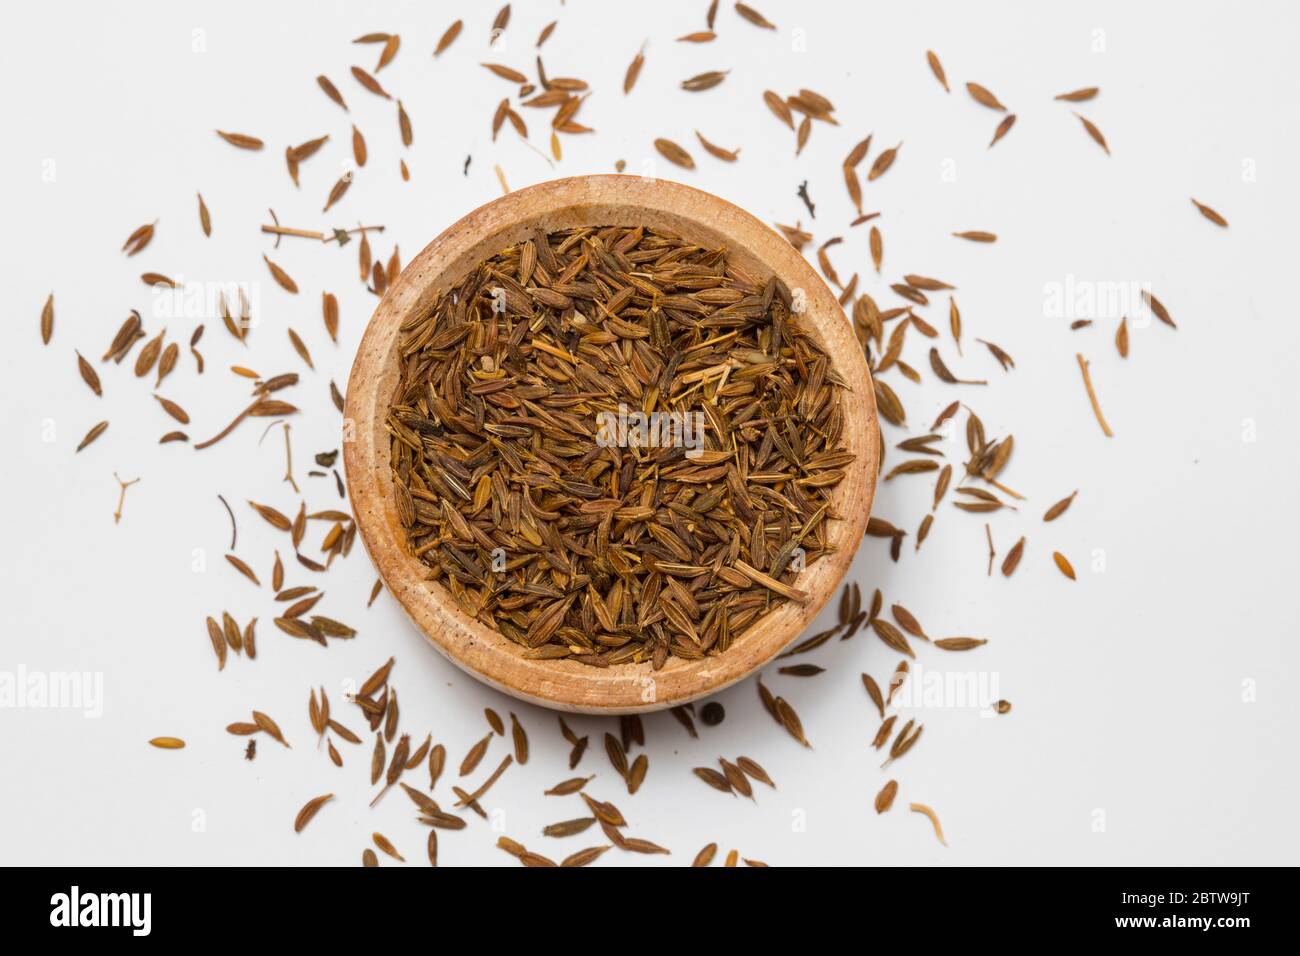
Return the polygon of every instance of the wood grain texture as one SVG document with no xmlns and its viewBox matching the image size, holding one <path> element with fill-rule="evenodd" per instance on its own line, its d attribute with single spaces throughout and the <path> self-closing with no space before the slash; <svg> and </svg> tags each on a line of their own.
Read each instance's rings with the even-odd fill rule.
<svg viewBox="0 0 1300 956">
<path fill-rule="evenodd" d="M 646 712 L 682 704 L 719 691 L 756 671 L 799 635 L 835 592 L 863 536 L 875 488 L 879 454 L 875 404 L 869 370 L 848 318 L 824 283 L 790 243 L 744 210 L 707 193 L 668 181 L 616 174 L 561 179 L 514 192 L 479 208 L 448 228 L 407 265 L 373 313 L 350 375 L 345 412 L 344 457 L 355 515 L 365 546 L 390 591 L 434 647 L 473 676 L 517 698 L 561 710 L 598 714 Z M 801 317 L 850 388 L 843 393 L 846 449 L 858 455 L 832 497 L 841 519 L 829 523 L 829 541 L 838 549 L 799 574 L 796 584 L 810 594 L 803 604 L 787 602 L 755 621 L 726 653 L 694 662 L 673 658 L 657 673 L 647 663 L 598 668 L 568 660 L 524 660 L 520 648 L 495 630 L 467 616 L 442 586 L 427 580 L 428 569 L 409 553 L 393 500 L 386 415 L 398 381 L 399 327 L 412 312 L 429 309 L 438 293 L 452 288 L 482 261 L 526 237 L 539 225 L 548 231 L 598 225 L 649 226 L 666 229 L 704 246 L 726 248 L 731 261 L 762 280 L 774 273 L 807 303 Z"/>
</svg>

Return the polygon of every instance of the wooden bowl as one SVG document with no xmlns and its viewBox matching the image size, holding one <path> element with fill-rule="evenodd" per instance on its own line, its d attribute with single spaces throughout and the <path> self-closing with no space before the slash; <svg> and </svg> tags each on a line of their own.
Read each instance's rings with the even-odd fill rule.
<svg viewBox="0 0 1300 956">
<path fill-rule="evenodd" d="M 353 431 L 345 436 L 345 463 L 355 516 L 365 545 L 388 588 L 434 647 L 470 674 L 504 692 L 536 704 L 568 711 L 605 714 L 644 712 L 679 705 L 716 692 L 752 674 L 799 635 L 836 590 L 862 538 L 872 502 L 879 456 L 875 401 L 869 371 L 848 319 L 825 284 L 790 243 L 745 211 L 710 194 L 676 183 L 624 175 L 598 175 L 557 180 L 514 192 L 481 207 L 448 228 L 408 264 L 380 302 L 365 333 L 349 380 L 345 416 Z M 706 247 L 724 247 L 739 266 L 762 280 L 775 273 L 792 290 L 804 290 L 806 306 L 801 317 L 850 388 L 844 392 L 844 445 L 858 456 L 832 494 L 841 519 L 830 523 L 827 540 L 839 549 L 812 564 L 796 581 L 810 595 L 804 603 L 785 602 L 751 624 L 725 653 L 696 661 L 673 658 L 657 673 L 646 663 L 599 668 L 569 660 L 523 659 L 518 646 L 487 625 L 468 617 L 442 585 L 428 580 L 428 569 L 408 552 L 392 494 L 390 439 L 384 423 L 398 380 L 399 327 L 414 310 L 429 309 L 436 295 L 454 286 L 479 263 L 529 236 L 537 224 L 550 231 L 596 225 L 642 225 L 663 228 Z"/>
</svg>

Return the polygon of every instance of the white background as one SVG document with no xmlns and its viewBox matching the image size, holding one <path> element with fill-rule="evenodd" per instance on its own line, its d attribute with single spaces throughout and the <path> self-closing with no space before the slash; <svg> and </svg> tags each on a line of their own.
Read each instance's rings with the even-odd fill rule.
<svg viewBox="0 0 1300 956">
<path fill-rule="evenodd" d="M 960 388 L 937 383 L 914 336 L 904 356 L 926 379 L 918 387 L 889 372 L 918 433 L 955 396 L 973 405 L 993 435 L 1015 434 L 1017 451 L 1003 478 L 1030 500 L 991 521 L 999 556 L 1023 533 L 1028 551 L 1014 578 L 986 577 L 983 520 L 943 504 L 926 546 L 890 563 L 884 542 L 867 539 L 850 576 L 910 608 L 933 635 L 973 634 L 992 642 L 967 656 L 919 647 L 921 668 L 990 674 L 1015 710 L 1004 718 L 953 707 L 908 708 L 927 730 L 914 751 L 886 772 L 868 744 L 877 726 L 858 673 L 886 681 L 898 658 L 869 634 L 808 656 L 829 671 L 813 679 L 767 675 L 799 711 L 815 749 L 803 751 L 762 713 L 752 680 L 720 695 L 728 718 L 693 742 L 666 713 L 646 720 L 650 773 L 639 795 L 624 794 L 599 745 L 616 721 L 574 718 L 593 745 L 580 768 L 643 836 L 672 848 L 670 858 L 608 853 L 599 864 L 685 864 L 707 841 L 774 865 L 1296 863 L 1296 550 L 1297 242 L 1294 4 L 799 4 L 759 0 L 778 32 L 759 31 L 722 3 L 714 44 L 673 43 L 704 24 L 705 2 L 655 4 L 518 2 L 502 45 L 486 44 L 496 3 L 36 4 L 14 6 L 0 43 L 0 87 L 7 92 L 0 180 L 6 317 L 0 328 L 4 440 L 0 671 L 103 673 L 103 717 L 62 709 L 0 709 L 0 863 L 354 864 L 375 829 L 419 862 L 425 832 L 398 793 L 368 811 L 368 747 L 345 747 L 342 771 L 315 748 L 305 712 L 309 686 L 324 684 L 344 722 L 361 729 L 342 692 L 393 653 L 405 731 L 446 743 L 452 768 L 486 729 L 482 708 L 518 712 L 533 740 L 530 763 L 510 769 L 486 800 L 504 833 L 556 859 L 598 838 L 545 839 L 542 825 L 584 814 L 579 799 L 540 795 L 569 773 L 554 715 L 489 692 L 433 653 L 387 595 L 365 610 L 374 573 L 361 546 L 323 578 L 322 612 L 355 624 L 359 638 L 321 650 L 275 631 L 272 601 L 224 565 L 230 526 L 217 493 L 237 508 L 240 553 L 268 578 L 271 550 L 286 541 L 249 511 L 246 498 L 296 512 L 279 439 L 252 422 L 209 451 L 156 443 L 173 426 L 129 368 L 97 361 L 131 307 L 159 330 L 140 272 L 259 284 L 264 313 L 246 352 L 209 316 L 202 378 L 187 353 L 161 391 L 190 409 L 193 438 L 209 437 L 249 399 L 229 365 L 302 372 L 293 446 L 309 509 L 338 506 L 331 482 L 303 477 L 312 453 L 339 446 L 327 381 L 343 383 L 375 299 L 357 283 L 355 251 L 291 239 L 271 254 L 303 287 L 295 298 L 274 286 L 261 263 L 267 207 L 299 228 L 383 222 L 379 255 L 399 242 L 405 262 L 457 217 L 500 194 L 494 163 L 514 186 L 627 165 L 713 191 L 769 222 L 803 222 L 820 241 L 843 235 L 831 258 L 887 308 L 897 303 L 886 284 L 912 271 L 953 281 L 966 324 L 966 358 L 953 355 L 942 297 L 927 311 L 948 362 L 991 386 Z M 550 19 L 560 23 L 543 51 L 548 73 L 584 77 L 594 90 L 579 118 L 598 132 L 564 139 L 565 159 L 553 166 L 507 128 L 493 144 L 488 125 L 497 101 L 516 90 L 476 64 L 500 61 L 534 75 L 534 38 Z M 1078 333 L 1046 308 L 1046 286 L 1080 281 L 1149 283 L 1180 325 L 1133 328 L 1130 358 L 1115 354 L 1113 315 Z M 865 190 L 885 237 L 885 278 L 871 273 L 865 227 L 853 228 L 838 163 L 867 131 L 878 150 L 903 140 L 895 168 Z M 828 95 L 842 125 L 817 124 L 803 156 L 760 100 L 763 89 Z M 409 109 L 416 143 L 401 151 L 393 105 L 360 89 L 347 67 L 373 67 L 379 49 L 348 42 L 367 31 L 400 32 L 402 52 L 378 77 Z M 750 803 L 708 790 L 689 769 L 742 753 L 761 761 L 780 785 Z M 216 670 L 202 620 L 223 610 L 259 619 L 260 657 Z M 476 819 L 441 840 L 445 864 L 509 864 L 490 825 Z M 875 512 L 914 532 L 933 482 L 907 476 L 881 485 Z M 279 719 L 294 749 L 262 739 L 253 764 L 223 728 L 256 707 Z M 320 215 L 327 189 L 350 164 L 349 121 L 365 131 L 371 158 L 338 208 Z M 1020 118 L 1005 141 L 985 148 L 999 117 L 965 95 L 968 79 L 990 87 Z M 1106 133 L 1109 159 L 1054 94 L 1093 84 L 1102 95 L 1078 108 Z M 1101 436 L 1080 383 L 1074 352 L 1086 353 L 1115 439 Z M 294 190 L 283 169 L 284 146 L 330 133 Z M 693 173 L 652 161 L 655 136 L 674 138 L 697 155 Z M 318 316 L 323 288 L 340 295 L 342 341 L 329 343 Z M 290 823 L 307 798 L 331 790 L 339 797 L 298 837 Z M 131 260 L 117 250 L 132 228 L 157 218 L 158 236 Z M 96 399 L 77 378 L 74 347 L 100 367 L 106 396 Z M 700 71 L 732 69 L 721 88 L 693 95 L 677 84 Z M 262 153 L 239 152 L 216 139 L 214 127 L 263 136 Z M 647 38 L 647 64 L 631 97 L 621 93 L 623 69 Z M 58 311 L 53 343 L 40 346 L 37 315 L 52 289 Z M 704 155 L 693 130 L 743 152 L 734 166 Z M 877 818 L 871 798 L 890 775 L 901 783 L 896 808 Z M 317 361 L 312 373 L 289 350 L 283 325 L 300 330 Z M 910 800 L 935 807 L 951 844 L 941 848 Z M 114 526 L 115 472 L 140 481 Z M 946 96 L 924 64 L 927 47 L 941 55 L 954 91 Z M 1045 526 L 1041 512 L 1076 487 L 1080 495 L 1064 519 Z M 971 338 L 1007 348 L 1018 367 L 1004 374 Z M 430 51 L 457 15 L 466 31 L 437 62 Z M 313 83 L 328 73 L 352 106 L 347 117 Z M 1231 220 L 1225 232 L 1195 214 L 1192 194 Z M 521 109 L 543 153 L 550 114 Z M 162 733 L 187 739 L 184 752 L 160 752 L 144 742 Z M 213 210 L 213 238 L 198 231 L 195 190 Z M 1080 580 L 1067 582 L 1050 563 L 1053 549 L 1071 557 Z M 998 232 L 992 247 L 950 238 L 962 228 Z M 102 417 L 111 429 L 79 456 L 74 445 Z M 806 178 L 818 213 L 811 222 L 794 194 Z M 499 740 L 470 781 L 474 786 L 507 750 Z M 167 332 L 184 344 L 196 320 L 182 317 Z"/>
</svg>

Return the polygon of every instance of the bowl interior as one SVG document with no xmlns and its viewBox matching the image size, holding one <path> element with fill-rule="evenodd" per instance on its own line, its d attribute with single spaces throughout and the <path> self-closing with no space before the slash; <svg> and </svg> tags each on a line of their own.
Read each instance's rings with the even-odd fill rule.
<svg viewBox="0 0 1300 956">
<path fill-rule="evenodd" d="M 674 183 L 628 176 L 592 176 L 546 183 L 513 193 L 478 209 L 446 230 L 407 265 L 371 318 L 349 381 L 346 410 L 345 463 L 358 525 L 367 548 L 387 586 L 434 646 L 474 676 L 514 696 L 558 709 L 594 713 L 630 713 L 674 706 L 720 690 L 762 666 L 803 630 L 836 589 L 863 534 L 871 504 L 879 454 L 873 392 L 865 360 L 844 312 L 820 278 L 790 243 L 744 211 L 709 194 Z M 726 652 L 694 662 L 674 657 L 657 672 L 647 662 L 600 668 L 570 660 L 525 660 L 519 647 L 495 630 L 467 616 L 442 585 L 428 581 L 428 568 L 407 552 L 405 531 L 396 515 L 385 417 L 399 381 L 399 328 L 408 317 L 431 308 L 437 295 L 456 285 L 481 262 L 542 228 L 549 231 L 602 225 L 641 226 L 667 230 L 705 247 L 726 247 L 730 262 L 762 282 L 775 273 L 793 290 L 801 290 L 806 304 L 800 317 L 850 388 L 843 391 L 845 447 L 857 456 L 831 497 L 840 519 L 828 524 L 828 539 L 836 549 L 800 573 L 796 585 L 810 594 L 804 603 L 785 602 L 753 622 Z"/>
</svg>

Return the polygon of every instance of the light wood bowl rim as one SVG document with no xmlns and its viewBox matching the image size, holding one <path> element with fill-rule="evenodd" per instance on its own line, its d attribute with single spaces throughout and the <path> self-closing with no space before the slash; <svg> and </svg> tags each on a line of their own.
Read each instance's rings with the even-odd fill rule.
<svg viewBox="0 0 1300 956">
<path fill-rule="evenodd" d="M 404 611 L 438 651 L 477 679 L 520 699 L 564 711 L 603 714 L 646 712 L 680 705 L 720 691 L 764 666 L 797 637 L 836 591 L 863 537 L 874 493 L 879 456 L 876 408 L 869 370 L 848 318 L 826 285 L 791 243 L 744 210 L 711 194 L 675 182 L 624 175 L 595 175 L 551 181 L 513 192 L 481 206 L 445 230 L 407 265 L 381 300 L 369 322 L 350 375 L 345 408 L 344 461 L 354 512 L 361 537 L 381 577 Z M 793 290 L 802 290 L 807 304 L 800 319 L 829 354 L 834 368 L 850 386 L 843 393 L 845 446 L 858 455 L 832 497 L 842 517 L 829 526 L 830 539 L 839 548 L 800 573 L 796 585 L 810 593 L 806 603 L 785 602 L 753 623 L 727 652 L 695 662 L 673 658 L 657 673 L 647 663 L 598 668 L 568 660 L 546 661 L 523 659 L 519 647 L 493 629 L 467 616 L 442 585 L 427 581 L 427 567 L 407 553 L 391 492 L 389 438 L 384 423 L 398 377 L 396 348 L 403 319 L 460 280 L 474 265 L 527 235 L 534 222 L 555 230 L 585 225 L 638 224 L 668 229 L 704 245 L 725 245 L 731 258 L 761 280 L 775 272 Z"/>
</svg>

